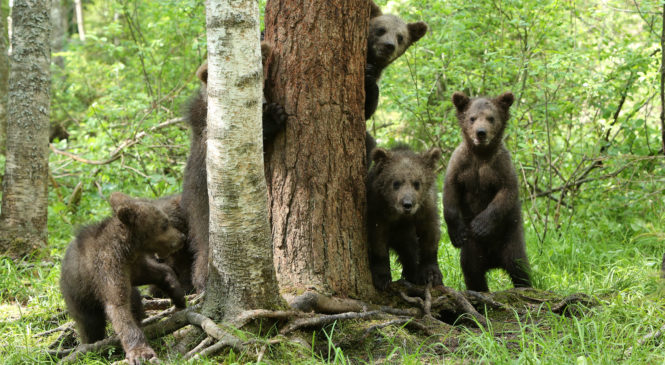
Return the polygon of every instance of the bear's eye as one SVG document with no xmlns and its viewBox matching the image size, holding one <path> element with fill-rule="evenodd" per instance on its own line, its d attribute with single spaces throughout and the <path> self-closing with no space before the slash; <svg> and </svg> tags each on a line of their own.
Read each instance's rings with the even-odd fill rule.
<svg viewBox="0 0 665 365">
<path fill-rule="evenodd" d="M 398 43 L 401 44 L 402 44 L 404 39 L 403 34 L 402 36 L 401 34 L 397 36 Z"/>
<path fill-rule="evenodd" d="M 166 231 L 168 228 L 169 227 L 168 222 L 163 222 L 162 227 L 161 225 L 161 230 L 164 231 Z"/>
<path fill-rule="evenodd" d="M 471 123 L 475 122 L 477 118 L 474 116 L 475 117 L 470 117 L 470 121 Z"/>
<path fill-rule="evenodd" d="M 413 181 L 413 186 L 415 190 L 419 190 L 420 189 L 420 185 L 421 185 L 419 181 L 415 181 L 414 183 Z"/>
<path fill-rule="evenodd" d="M 394 181 L 393 184 L 393 188 L 394 190 L 398 190 L 400 188 L 401 184 L 399 181 Z"/>
<path fill-rule="evenodd" d="M 381 36 L 386 33 L 386 29 L 382 27 L 381 27 L 376 30 L 376 32 L 377 36 Z"/>
<path fill-rule="evenodd" d="M 495 120 L 493 116 L 490 116 L 487 118 L 490 123 L 494 123 L 494 119 Z"/>
</svg>

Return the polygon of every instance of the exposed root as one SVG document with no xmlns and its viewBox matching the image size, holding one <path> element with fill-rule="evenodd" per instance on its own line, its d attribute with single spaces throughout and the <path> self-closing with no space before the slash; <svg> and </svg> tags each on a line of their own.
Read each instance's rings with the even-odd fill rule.
<svg viewBox="0 0 665 365">
<path fill-rule="evenodd" d="M 346 298 L 339 298 L 327 296 L 313 291 L 309 291 L 296 297 L 289 302 L 289 304 L 293 309 L 305 312 L 313 312 L 331 314 L 350 312 L 358 312 L 363 311 L 365 306 L 363 302 L 357 300 Z"/>
<path fill-rule="evenodd" d="M 589 305 L 596 304 L 590 297 L 581 294 L 571 295 L 561 300 L 548 294 L 544 299 L 530 298 L 531 294 L 538 297 L 539 292 L 514 289 L 498 293 L 459 292 L 446 286 L 417 286 L 404 282 L 396 282 L 391 285 L 391 290 L 412 307 L 402 308 L 382 306 L 344 298 L 333 298 L 313 292 L 308 292 L 293 299 L 291 303 L 294 310 L 275 311 L 260 309 L 245 311 L 227 322 L 218 324 L 211 319 L 195 311 L 201 306 L 196 304 L 179 312 L 170 307 L 144 320 L 146 338 L 153 339 L 175 332 L 185 326 L 193 325 L 192 329 L 205 332 L 206 337 L 190 336 L 187 341 L 183 340 L 181 351 L 187 360 L 215 354 L 227 348 L 231 348 L 256 360 L 262 359 L 268 347 L 275 344 L 290 341 L 283 336 L 304 328 L 320 328 L 336 321 L 378 319 L 384 321 L 366 329 L 362 338 L 389 326 L 399 326 L 420 332 L 448 343 L 451 339 L 452 327 L 438 319 L 448 315 L 461 316 L 467 314 L 474 318 L 480 326 L 487 326 L 487 319 L 475 309 L 486 307 L 506 311 L 516 311 L 523 315 L 528 310 L 550 309 L 556 313 L 565 313 L 574 302 Z M 278 335 L 271 340 L 257 339 L 243 340 L 234 335 L 234 330 L 239 329 L 258 319 L 271 319 L 279 322 Z M 93 351 L 99 352 L 120 345 L 119 339 L 115 336 L 92 344 L 84 344 L 72 349 L 48 350 L 49 354 L 56 357 L 64 357 L 63 362 L 73 361 L 82 354 Z M 40 337 L 62 331 L 55 346 L 59 346 L 74 334 L 71 322 L 36 335 Z M 665 331 L 664 325 L 660 330 L 646 336 L 639 344 L 662 336 Z M 148 300 L 144 303 L 159 309 L 163 304 L 160 300 Z M 190 303 L 197 303 L 202 296 L 189 298 Z M 397 297 L 388 295 L 386 299 L 394 301 Z M 187 352 L 188 347 L 195 344 L 193 348 Z M 556 300 L 553 305 L 545 305 Z"/>
<path fill-rule="evenodd" d="M 665 325 L 664 325 L 660 327 L 660 329 L 649 333 L 638 340 L 637 343 L 638 346 L 642 346 L 648 342 L 651 341 L 656 340 L 663 336 L 665 332 Z M 624 357 L 630 357 L 633 351 L 633 347 L 631 345 L 631 347 L 627 349 L 624 353 Z"/>
<path fill-rule="evenodd" d="M 306 327 L 320 327 L 338 320 L 359 319 L 384 316 L 386 315 L 384 312 L 376 310 L 375 311 L 363 312 L 352 312 L 330 315 L 323 315 L 307 318 L 302 318 L 294 320 L 279 331 L 280 334 L 285 335 L 295 330 Z"/>
<path fill-rule="evenodd" d="M 274 311 L 262 309 L 257 309 L 255 310 L 250 310 L 242 312 L 238 317 L 231 322 L 231 325 L 237 328 L 241 328 L 253 320 L 261 318 L 266 318 L 286 321 L 294 318 L 305 317 L 310 317 L 314 315 L 313 313 L 306 313 L 299 311 Z"/>
<path fill-rule="evenodd" d="M 64 324 L 56 328 L 35 334 L 35 335 L 32 336 L 36 338 L 38 337 L 42 337 L 47 336 L 53 333 L 61 331 L 66 332 L 73 329 L 74 325 L 73 321 Z"/>
<path fill-rule="evenodd" d="M 191 350 L 184 355 L 184 359 L 189 359 L 196 355 L 203 349 L 209 346 L 214 342 L 213 338 L 208 336 L 196 346 Z"/>
</svg>

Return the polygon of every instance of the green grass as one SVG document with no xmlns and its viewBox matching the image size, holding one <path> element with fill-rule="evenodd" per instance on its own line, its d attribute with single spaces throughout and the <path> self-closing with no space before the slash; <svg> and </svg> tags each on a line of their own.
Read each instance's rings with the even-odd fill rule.
<svg viewBox="0 0 665 365">
<path fill-rule="evenodd" d="M 650 204 L 608 208 L 613 203 L 597 200 L 577 209 L 567 224 L 551 230 L 543 242 L 539 241 L 532 226 L 526 221 L 528 251 L 532 266 L 535 287 L 564 295 L 581 292 L 594 296 L 601 304 L 584 311 L 584 315 L 567 317 L 542 311 L 526 318 L 514 318 L 519 324 L 508 332 L 497 323 L 486 330 L 461 327 L 457 346 L 440 343 L 415 335 L 404 328 L 386 327 L 364 341 L 357 341 L 362 334 L 354 323 L 342 323 L 327 327 L 304 339 L 308 346 L 292 344 L 272 346 L 261 360 L 266 363 L 333 363 L 337 364 L 372 363 L 381 360 L 397 363 L 412 364 L 424 362 L 462 361 L 500 363 L 576 363 L 580 364 L 661 363 L 665 361 L 665 345 L 658 339 L 637 347 L 638 339 L 665 324 L 664 300 L 665 284 L 659 277 L 665 217 L 663 199 Z M 51 237 L 53 244 L 49 254 L 37 260 L 14 263 L 7 259 L 0 260 L 0 356 L 5 364 L 36 363 L 54 363 L 43 350 L 57 335 L 35 339 L 34 334 L 57 326 L 69 320 L 65 317 L 54 317 L 65 308 L 58 290 L 59 259 L 74 230 L 57 214 L 52 214 Z M 449 244 L 444 224 L 439 259 L 446 285 L 462 290 L 464 286 L 459 266 L 459 252 Z M 511 288 L 508 276 L 497 270 L 489 274 L 489 284 L 492 291 Z M 243 354 L 228 354 L 200 363 L 232 363 L 249 361 Z M 108 357 L 91 355 L 84 358 L 81 363 L 109 363 Z M 158 352 L 167 350 L 171 344 L 158 341 L 154 344 Z M 166 363 L 179 363 L 182 359 L 177 355 L 165 355 Z M 103 211 L 104 201 L 89 203 L 91 210 Z M 72 220 L 80 219 L 73 212 L 63 215 Z M 524 205 L 525 214 L 533 214 L 529 204 Z M 117 352 L 111 359 L 122 359 L 122 352 Z M 394 275 L 399 276 L 399 265 L 394 265 Z"/>
</svg>

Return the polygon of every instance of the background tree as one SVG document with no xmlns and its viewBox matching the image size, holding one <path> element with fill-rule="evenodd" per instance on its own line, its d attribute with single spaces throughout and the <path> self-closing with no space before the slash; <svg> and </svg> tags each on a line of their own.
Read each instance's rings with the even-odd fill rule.
<svg viewBox="0 0 665 365">
<path fill-rule="evenodd" d="M 267 153 L 268 165 L 266 176 L 270 193 L 270 208 L 276 269 L 282 290 L 287 293 L 313 288 L 322 293 L 367 298 L 374 293 L 369 273 L 364 219 L 366 204 L 364 181 L 366 170 L 364 159 L 364 70 L 369 14 L 369 2 L 358 0 L 313 0 L 306 6 L 296 0 L 269 0 L 266 5 L 265 24 L 265 40 L 275 45 L 275 56 L 267 86 L 269 99 L 282 104 L 290 116 L 284 133 L 277 137 L 272 150 Z"/>
<path fill-rule="evenodd" d="M 231 318 L 246 309 L 262 308 L 275 309 L 281 302 L 273 264 L 270 231 L 267 210 L 267 193 L 264 175 L 262 136 L 262 81 L 263 75 L 259 42 L 259 13 L 257 0 L 244 0 L 231 3 L 221 0 L 207 0 L 206 13 L 208 48 L 208 73 L 207 164 L 210 213 L 209 237 L 210 263 L 203 313 L 215 318 Z"/>
<path fill-rule="evenodd" d="M 0 85 L 0 155 L 4 155 L 5 151 L 7 116 L 7 102 L 8 80 L 9 67 L 8 46 L 8 30 L 7 23 L 9 7 L 7 1 L 0 1 Z"/>
<path fill-rule="evenodd" d="M 20 0 L 14 2 L 12 12 L 13 26 L 11 62 L 9 76 L 7 143 L 5 174 L 3 181 L 2 209 L 0 213 L 0 250 L 11 257 L 21 257 L 47 244 L 47 225 L 48 146 L 50 91 L 50 0 Z"/>
</svg>

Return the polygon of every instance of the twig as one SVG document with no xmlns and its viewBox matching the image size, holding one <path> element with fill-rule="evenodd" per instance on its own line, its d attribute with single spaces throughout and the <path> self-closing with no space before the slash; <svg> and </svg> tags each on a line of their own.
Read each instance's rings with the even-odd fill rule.
<svg viewBox="0 0 665 365">
<path fill-rule="evenodd" d="M 183 122 L 185 120 L 183 117 L 179 117 L 168 120 L 150 128 L 146 131 L 142 131 L 132 138 L 124 140 L 110 155 L 111 156 L 104 160 L 92 160 L 84 158 L 66 151 L 57 149 L 54 144 L 49 144 L 49 148 L 56 154 L 62 155 L 83 163 L 94 165 L 104 165 L 109 164 L 117 160 L 122 156 L 121 152 L 125 149 L 139 143 L 141 139 L 151 132 L 164 128 L 171 125 Z"/>
<path fill-rule="evenodd" d="M 651 340 L 656 340 L 663 336 L 663 333 L 665 333 L 665 325 L 662 325 L 659 330 L 653 331 L 644 336 L 637 341 L 637 346 L 642 346 Z M 627 349 L 625 353 L 624 352 L 625 357 L 629 357 L 632 353 L 633 349 L 632 345 L 631 347 Z"/>
</svg>

